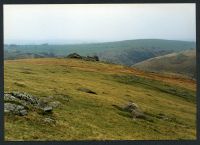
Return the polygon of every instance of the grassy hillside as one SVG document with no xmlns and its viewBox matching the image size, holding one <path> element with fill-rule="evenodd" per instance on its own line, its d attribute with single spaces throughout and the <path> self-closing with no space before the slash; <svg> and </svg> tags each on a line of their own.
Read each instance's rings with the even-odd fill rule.
<svg viewBox="0 0 200 145">
<path fill-rule="evenodd" d="M 188 49 L 192 48 L 196 48 L 195 42 L 180 41 L 173 40 L 151 39 L 139 39 L 137 40 L 131 40 L 111 42 L 100 43 L 86 44 L 63 45 L 50 45 L 46 44 L 42 45 L 5 45 L 4 48 L 5 49 L 4 54 L 4 59 L 14 59 L 34 57 L 36 58 L 41 57 L 62 57 L 75 52 L 81 55 L 93 55 L 95 54 L 99 56 L 101 60 L 125 65 L 129 65 L 129 66 L 146 59 L 170 53 Z"/>
<path fill-rule="evenodd" d="M 142 70 L 149 71 L 161 72 L 166 73 L 175 73 L 189 76 L 193 78 L 196 78 L 196 52 L 194 48 L 193 50 L 189 50 L 177 53 L 174 53 L 166 55 L 153 58 L 140 62 L 132 66 Z"/>
<path fill-rule="evenodd" d="M 117 139 L 130 140 L 135 140 L 188 139 L 196 139 L 196 104 L 195 89 L 196 82 L 192 80 L 170 76 L 166 76 L 154 73 L 148 73 L 131 68 L 118 65 L 108 64 L 100 62 L 93 62 L 80 60 L 70 59 L 43 58 L 43 59 L 8 60 L 4 62 L 4 72 L 5 92 L 14 91 L 26 92 L 30 94 L 45 98 L 53 95 L 53 99 L 62 103 L 61 107 L 57 108 L 53 110 L 53 116 L 56 120 L 56 124 L 52 125 L 47 124 L 42 121 L 43 115 L 31 112 L 26 116 L 21 116 L 5 115 L 5 140 L 113 140 Z M 128 112 L 121 110 L 119 106 L 123 106 L 130 101 L 137 103 L 146 116 L 146 118 L 133 120 Z M 91 94 L 79 91 L 78 87 L 85 87 L 97 93 Z M 165 118 L 161 118 L 161 114 L 165 116 Z"/>
</svg>

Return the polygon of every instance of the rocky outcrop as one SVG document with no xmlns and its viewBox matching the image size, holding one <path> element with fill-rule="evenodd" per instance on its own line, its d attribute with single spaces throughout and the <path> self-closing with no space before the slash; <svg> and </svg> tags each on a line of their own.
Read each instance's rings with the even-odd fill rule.
<svg viewBox="0 0 200 145">
<path fill-rule="evenodd" d="M 67 57 L 67 58 L 71 58 L 82 59 L 83 57 L 76 53 L 71 53 L 73 54 L 69 54 Z"/>
<path fill-rule="evenodd" d="M 87 57 L 83 56 L 82 56 L 76 53 L 71 53 L 73 54 L 70 54 L 66 57 L 69 58 L 80 59 L 88 61 L 99 61 L 99 60 L 98 56 L 94 55 L 96 56 L 85 56 Z"/>
<path fill-rule="evenodd" d="M 86 56 L 88 57 L 83 57 L 84 60 L 89 61 L 99 61 L 99 60 L 98 56 L 94 56 L 90 57 L 92 56 Z"/>
<path fill-rule="evenodd" d="M 55 102 L 50 102 L 46 101 L 43 99 L 39 99 L 39 98 L 26 93 L 16 92 L 11 92 L 9 93 L 4 93 L 4 112 L 6 113 L 23 116 L 28 114 L 28 110 L 37 110 L 43 114 L 45 114 L 52 113 L 53 109 L 54 108 L 59 106 L 60 104 L 61 103 L 57 101 Z"/>
<path fill-rule="evenodd" d="M 24 106 L 11 103 L 5 103 L 4 106 L 4 112 L 6 113 L 10 113 L 21 116 L 27 115 L 28 113 Z"/>
</svg>

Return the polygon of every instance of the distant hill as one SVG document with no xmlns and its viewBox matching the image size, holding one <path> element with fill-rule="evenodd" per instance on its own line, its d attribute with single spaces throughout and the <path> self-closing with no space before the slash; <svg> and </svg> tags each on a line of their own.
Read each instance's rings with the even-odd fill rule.
<svg viewBox="0 0 200 145">
<path fill-rule="evenodd" d="M 119 42 L 114 43 L 116 44 L 114 45 L 121 49 L 110 49 L 103 52 L 99 54 L 100 59 L 119 64 L 130 66 L 134 64 L 150 58 L 167 54 L 174 52 L 177 52 L 185 50 L 192 48 L 196 48 L 195 44 L 194 42 L 180 41 L 171 40 L 151 39 L 142 39 L 138 40 L 131 40 Z"/>
<path fill-rule="evenodd" d="M 61 57 L 66 56 L 71 53 L 77 53 L 81 55 L 98 55 L 101 60 L 124 65 L 130 66 L 134 64 L 150 58 L 167 54 L 174 52 L 178 52 L 192 48 L 196 48 L 195 42 L 183 41 L 169 40 L 155 39 L 138 39 L 136 40 L 130 40 L 111 42 L 98 43 L 84 44 L 62 45 L 50 45 L 46 44 L 38 45 L 4 45 L 4 59 L 12 59 L 27 58 L 31 55 L 31 58 L 35 56 L 40 57 Z"/>
<path fill-rule="evenodd" d="M 143 61 L 132 66 L 133 67 L 143 70 L 148 71 L 160 72 L 167 73 L 176 73 L 185 75 L 189 76 L 193 78 L 196 78 L 196 53 L 195 49 L 191 49 L 193 50 L 182 51 L 184 52 L 173 53 L 166 55 L 153 58 Z"/>
</svg>

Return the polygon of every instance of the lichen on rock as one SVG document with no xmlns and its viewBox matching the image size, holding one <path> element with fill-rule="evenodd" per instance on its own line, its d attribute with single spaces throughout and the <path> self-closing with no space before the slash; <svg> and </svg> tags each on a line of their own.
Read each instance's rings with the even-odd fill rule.
<svg viewBox="0 0 200 145">
<path fill-rule="evenodd" d="M 31 108 L 35 108 L 36 110 L 40 110 L 43 114 L 52 113 L 54 107 L 58 106 L 58 102 L 49 104 L 48 102 L 43 100 L 44 99 L 39 99 L 39 98 L 26 93 L 16 92 L 12 92 L 8 93 L 4 93 L 4 112 L 6 113 L 23 116 L 28 114 L 28 110 Z"/>
</svg>

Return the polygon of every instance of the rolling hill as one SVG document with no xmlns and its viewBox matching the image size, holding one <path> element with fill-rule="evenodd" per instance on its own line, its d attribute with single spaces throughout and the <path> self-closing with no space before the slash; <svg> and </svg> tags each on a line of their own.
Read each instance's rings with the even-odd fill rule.
<svg viewBox="0 0 200 145">
<path fill-rule="evenodd" d="M 194 49 L 190 50 L 184 51 L 181 52 L 168 54 L 163 56 L 160 56 L 143 61 L 131 66 L 142 70 L 149 71 L 165 73 L 169 73 L 180 74 L 188 76 L 194 78 L 196 78 L 196 50 Z"/>
<path fill-rule="evenodd" d="M 130 66 L 141 61 L 154 57 L 163 55 L 168 54 L 173 52 L 177 52 L 185 50 L 192 48 L 196 48 L 195 42 L 182 41 L 171 40 L 153 39 L 138 39 L 134 40 L 129 40 L 112 42 L 96 43 L 87 44 L 55 45 L 50 45 L 46 44 L 38 45 L 4 45 L 4 59 L 17 59 L 33 57 L 62 57 L 66 56 L 71 53 L 77 53 L 81 55 L 98 55 L 101 61 L 106 61 L 108 62 Z"/>
<path fill-rule="evenodd" d="M 8 141 L 24 140 L 28 141 L 35 140 L 43 140 L 48 141 L 57 140 L 61 141 L 68 140 L 163 140 L 196 139 L 196 82 L 190 79 L 177 77 L 172 75 L 165 75 L 149 72 L 142 71 L 129 67 L 101 62 L 94 62 L 75 59 L 53 58 L 37 58 L 33 59 L 4 60 L 4 86 L 5 92 L 10 92 L 14 91 L 25 92 L 44 99 L 50 98 L 53 100 L 61 103 L 60 107 L 54 109 L 51 116 L 56 122 L 53 124 L 43 121 L 46 115 L 29 110 L 27 116 L 20 116 L 8 114 L 4 115 L 5 125 L 5 140 Z M 120 107 L 126 105 L 130 101 L 136 103 L 140 108 L 146 117 L 133 119 L 130 113 Z M 85 93 L 84 90 L 92 90 Z"/>
</svg>

